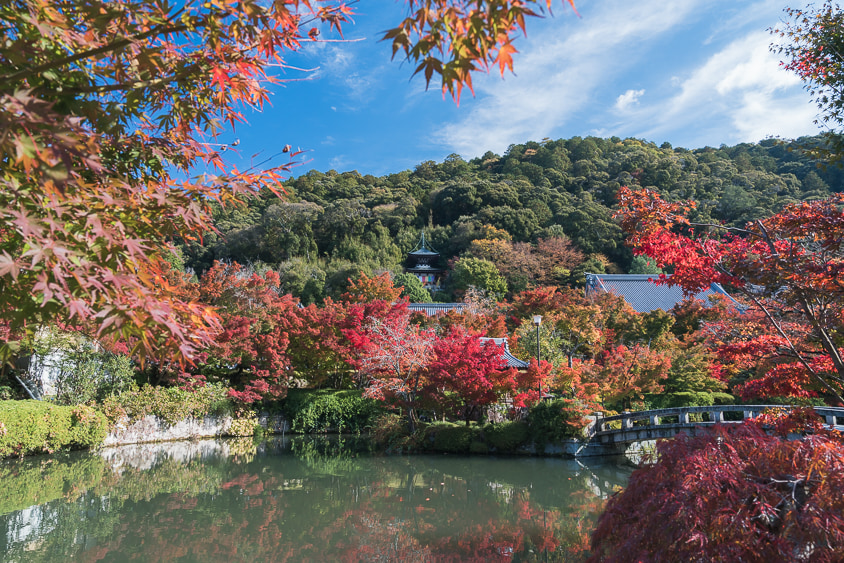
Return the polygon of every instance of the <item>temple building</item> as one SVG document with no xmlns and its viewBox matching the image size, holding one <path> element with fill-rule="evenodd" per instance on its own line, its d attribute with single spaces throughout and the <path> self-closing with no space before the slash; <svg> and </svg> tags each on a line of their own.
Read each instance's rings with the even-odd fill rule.
<svg viewBox="0 0 844 563">
<path fill-rule="evenodd" d="M 638 312 L 644 313 L 659 309 L 669 311 L 684 299 L 683 291 L 680 287 L 664 285 L 653 283 L 659 276 L 647 274 L 598 274 L 586 273 L 586 294 L 604 292 L 613 293 L 622 297 Z M 718 283 L 712 283 L 710 287 L 693 296 L 705 304 L 709 304 L 708 298 L 713 295 L 721 295 L 738 305 Z"/>
<path fill-rule="evenodd" d="M 426 244 L 425 236 L 423 231 L 419 242 L 414 249 L 408 254 L 407 263 L 408 267 L 405 268 L 405 272 L 414 274 L 421 282 L 425 289 L 438 292 L 442 275 L 445 270 L 439 268 L 440 254 L 428 248 Z"/>
</svg>

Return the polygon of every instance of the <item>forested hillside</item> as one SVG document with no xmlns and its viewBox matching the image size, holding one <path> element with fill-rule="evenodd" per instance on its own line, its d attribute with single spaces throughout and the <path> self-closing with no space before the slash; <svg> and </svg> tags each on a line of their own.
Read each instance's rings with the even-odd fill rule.
<svg viewBox="0 0 844 563">
<path fill-rule="evenodd" d="M 692 199 L 698 202 L 695 220 L 739 225 L 771 214 L 792 201 L 820 198 L 844 190 L 844 171 L 837 167 L 820 168 L 797 148 L 818 142 L 811 137 L 788 144 L 769 139 L 760 143 L 688 150 L 634 139 L 576 137 L 566 140 L 548 140 L 510 146 L 504 155 L 488 153 L 468 162 L 453 154 L 440 163 L 425 161 L 410 170 L 379 177 L 352 172 L 312 171 L 286 183 L 287 196 L 281 199 L 268 191 L 239 207 L 216 212 L 215 223 L 220 235 L 212 234 L 202 242 L 181 246 L 186 266 L 201 274 L 216 260 L 228 260 L 280 272 L 283 289 L 308 303 L 339 295 L 360 272 L 401 271 L 405 256 L 417 243 L 423 227 L 430 245 L 444 256 L 442 265 L 452 272 L 435 300 L 449 300 L 466 285 L 477 285 L 498 293 L 515 292 L 539 285 L 578 285 L 586 271 L 652 273 L 652 267 L 625 247 L 623 233 L 611 217 L 617 191 L 622 186 L 653 187 L 671 199 Z"/>
</svg>

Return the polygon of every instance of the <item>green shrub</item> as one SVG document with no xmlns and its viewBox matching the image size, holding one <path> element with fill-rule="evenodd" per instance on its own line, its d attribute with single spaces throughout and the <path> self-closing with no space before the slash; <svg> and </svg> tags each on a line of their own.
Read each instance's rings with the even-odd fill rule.
<svg viewBox="0 0 844 563">
<path fill-rule="evenodd" d="M 476 454 L 489 454 L 489 446 L 484 442 L 479 440 L 475 440 L 471 442 L 469 449 L 469 453 Z"/>
<path fill-rule="evenodd" d="M 397 449 L 402 450 L 407 447 L 411 447 L 411 438 L 408 425 L 406 418 L 394 413 L 387 413 L 377 418 L 374 422 L 371 434 L 372 442 L 377 446 L 389 449 Z"/>
<path fill-rule="evenodd" d="M 728 393 L 720 392 L 711 392 L 714 400 L 714 405 L 732 405 L 736 404 L 736 397 Z"/>
<path fill-rule="evenodd" d="M 210 384 L 190 391 L 173 387 L 153 387 L 145 384 L 141 389 L 106 398 L 102 404 L 102 409 L 111 424 L 113 424 L 126 415 L 131 423 L 150 415 L 157 416 L 169 424 L 174 424 L 179 421 L 191 417 L 200 419 L 209 415 L 224 415 L 232 412 L 233 406 L 227 395 L 227 388 L 221 384 Z"/>
<path fill-rule="evenodd" d="M 376 419 L 385 412 L 381 403 L 372 399 L 363 398 L 360 390 L 314 390 L 290 389 L 282 407 L 283 412 L 288 420 L 292 431 L 305 433 L 334 431 L 353 433 L 362 433 L 374 427 Z"/>
<path fill-rule="evenodd" d="M 87 448 L 99 445 L 107 435 L 107 420 L 101 413 L 90 407 L 84 406 L 73 407 L 57 405 L 42 401 L 0 401 L 0 457 L 20 456 L 43 452 L 50 453 L 58 450 Z"/>
<path fill-rule="evenodd" d="M 720 392 L 678 392 L 646 396 L 646 401 L 650 409 L 674 408 L 692 406 L 730 405 L 735 403 L 735 399 L 731 394 Z"/>
<path fill-rule="evenodd" d="M 489 424 L 483 427 L 483 433 L 488 445 L 493 448 L 498 452 L 505 453 L 514 453 L 518 447 L 526 443 L 530 437 L 530 432 L 527 424 L 522 421 L 509 421 L 496 424 Z"/>
<path fill-rule="evenodd" d="M 251 436 L 255 435 L 257 429 L 263 429 L 258 422 L 257 415 L 252 412 L 247 412 L 233 419 L 229 430 L 229 435 L 234 436 Z"/>
<path fill-rule="evenodd" d="M 467 426 L 464 424 L 458 424 L 446 422 L 434 422 L 425 429 L 425 441 L 433 451 L 448 453 L 469 453 L 473 442 L 482 442 L 480 429 L 475 426 Z"/>
<path fill-rule="evenodd" d="M 539 449 L 546 444 L 561 442 L 566 439 L 583 437 L 583 429 L 585 425 L 581 424 L 585 410 L 580 403 L 573 399 L 562 398 L 551 401 L 542 402 L 531 407 L 528 416 L 528 425 L 530 434 Z"/>
<path fill-rule="evenodd" d="M 823 398 L 817 397 L 798 398 L 796 397 L 767 397 L 763 399 L 753 399 L 749 401 L 744 401 L 745 404 L 768 404 L 777 405 L 800 406 L 826 406 L 826 403 Z"/>
</svg>

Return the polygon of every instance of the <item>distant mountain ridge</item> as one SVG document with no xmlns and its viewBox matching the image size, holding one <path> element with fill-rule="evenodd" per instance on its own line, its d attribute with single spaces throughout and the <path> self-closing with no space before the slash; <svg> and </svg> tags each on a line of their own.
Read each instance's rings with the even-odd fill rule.
<svg viewBox="0 0 844 563">
<path fill-rule="evenodd" d="M 698 202 L 697 220 L 739 225 L 770 214 L 790 202 L 818 198 L 844 190 L 844 171 L 836 167 L 823 168 L 800 152 L 800 147 L 821 144 L 821 137 L 802 138 L 792 142 L 766 141 L 714 148 L 684 149 L 633 139 L 577 137 L 511 145 L 503 156 L 490 152 L 468 162 L 453 154 L 441 162 L 423 161 L 413 169 L 377 177 L 356 172 L 312 171 L 285 184 L 286 200 L 267 192 L 240 207 L 217 211 L 214 222 L 220 233 L 181 247 L 185 265 L 201 273 L 216 260 L 229 260 L 277 270 L 281 274 L 282 289 L 310 302 L 338 296 L 345 288 L 347 279 L 362 272 L 401 271 L 405 256 L 418 241 L 423 228 L 428 242 L 452 264 L 462 256 L 492 261 L 507 280 L 510 291 L 542 282 L 575 283 L 581 269 L 625 272 L 648 267 L 634 260 L 623 241 L 623 234 L 611 217 L 618 188 L 624 185 L 650 187 L 674 199 L 693 199 Z M 536 252 L 538 239 L 568 239 L 569 250 L 582 252 L 581 268 L 561 267 L 567 272 L 548 272 Z"/>
</svg>

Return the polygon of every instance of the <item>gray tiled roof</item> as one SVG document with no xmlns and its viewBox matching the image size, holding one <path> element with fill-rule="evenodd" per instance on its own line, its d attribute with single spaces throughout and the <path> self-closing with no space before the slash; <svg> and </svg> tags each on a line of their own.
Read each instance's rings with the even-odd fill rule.
<svg viewBox="0 0 844 563">
<path fill-rule="evenodd" d="M 408 308 L 412 311 L 419 312 L 423 312 L 428 316 L 435 316 L 444 314 L 454 309 L 458 313 L 462 311 L 465 305 L 464 303 L 409 303 Z"/>
<path fill-rule="evenodd" d="M 482 346 L 483 345 L 490 341 L 499 346 L 503 346 L 502 358 L 507 362 L 507 367 L 522 369 L 529 367 L 529 363 L 521 360 L 512 355 L 509 349 L 508 340 L 507 338 L 489 338 L 484 337 L 480 338 Z"/>
<path fill-rule="evenodd" d="M 646 274 L 587 274 L 587 291 L 601 291 L 610 292 L 623 297 L 637 312 L 648 312 L 658 309 L 668 311 L 684 299 L 682 288 L 654 284 L 659 276 Z M 719 284 L 713 283 L 711 287 L 693 296 L 708 304 L 708 296 L 718 294 L 723 295 L 732 300 Z"/>
</svg>

